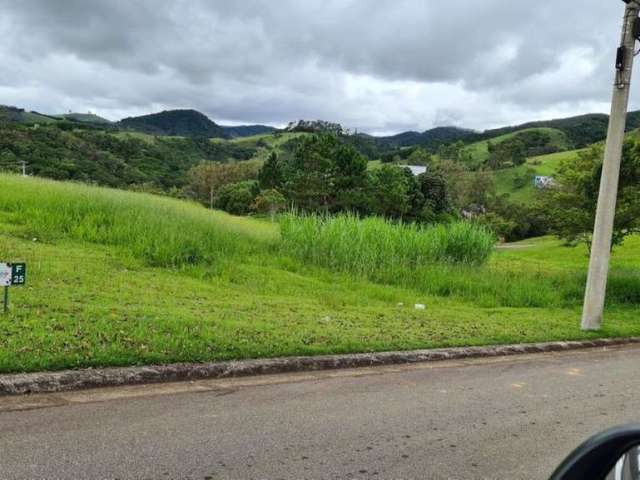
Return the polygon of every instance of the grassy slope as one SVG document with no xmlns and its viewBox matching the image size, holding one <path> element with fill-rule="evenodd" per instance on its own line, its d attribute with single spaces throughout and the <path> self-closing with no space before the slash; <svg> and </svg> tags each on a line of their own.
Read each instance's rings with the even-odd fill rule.
<svg viewBox="0 0 640 480">
<path fill-rule="evenodd" d="M 157 136 L 141 132 L 131 131 L 116 131 L 118 132 L 108 133 L 122 139 L 133 138 L 144 141 L 149 143 L 153 143 L 156 141 L 156 137 Z M 164 136 L 161 138 L 184 138 L 182 137 L 178 137 Z"/>
<path fill-rule="evenodd" d="M 496 185 L 498 194 L 509 194 L 512 200 L 526 202 L 532 199 L 536 192 L 534 185 L 534 179 L 535 175 L 553 176 L 562 161 L 576 157 L 583 150 L 573 150 L 569 151 L 561 152 L 529 158 L 526 163 L 517 167 L 495 171 L 496 181 Z M 515 178 L 526 176 L 526 184 L 519 188 L 514 184 Z"/>
<path fill-rule="evenodd" d="M 604 332 L 585 334 L 578 329 L 580 287 L 587 258 L 582 249 L 567 249 L 550 239 L 535 240 L 534 246 L 497 251 L 487 267 L 462 270 L 438 270 L 414 284 L 382 285 L 308 265 L 273 248 L 278 242 L 277 226 L 268 222 L 209 212 L 196 205 L 146 195 L 65 185 L 10 176 L 0 176 L 0 249 L 3 259 L 28 261 L 28 286 L 11 289 L 12 309 L 7 317 L 0 317 L 0 372 L 91 366 L 226 359 L 521 342 L 640 334 L 640 321 L 636 314 L 638 298 L 609 305 Z M 169 268 L 152 266 L 145 256 L 108 236 L 102 243 L 88 240 L 102 233 L 73 228 L 63 235 L 39 234 L 29 218 L 21 216 L 30 196 L 39 199 L 29 205 L 45 204 L 51 195 L 73 194 L 74 189 L 82 189 L 82 195 L 113 195 L 113 206 L 157 209 L 170 226 L 184 217 L 195 227 L 186 237 L 198 237 L 204 224 L 215 237 L 222 230 L 235 234 L 237 248 L 207 264 Z M 639 240 L 635 239 L 614 254 L 614 289 L 640 290 L 640 280 L 616 282 L 616 275 L 640 264 Z M 179 222 L 171 235 L 177 242 L 184 228 Z M 413 303 L 426 303 L 427 310 L 414 310 Z M 569 300 L 557 296 L 564 287 Z M 46 223 L 52 212 L 38 220 Z M 17 194 L 18 204 L 8 198 Z"/>
<path fill-rule="evenodd" d="M 95 114 L 87 113 L 69 113 L 65 114 L 53 115 L 57 117 L 79 122 L 99 124 L 108 124 L 113 123 L 106 119 Z"/>
<path fill-rule="evenodd" d="M 239 137 L 228 140 L 217 138 L 212 138 L 211 142 L 221 143 L 228 142 L 253 147 L 257 146 L 258 150 L 253 159 L 262 163 L 266 159 L 271 151 L 280 152 L 282 145 L 290 140 L 308 134 L 302 133 L 283 133 L 275 137 L 273 134 L 264 134 L 246 137 Z M 151 143 L 156 142 L 156 136 L 139 132 L 127 131 L 112 133 L 119 138 L 136 138 Z M 171 137 L 165 136 L 161 138 L 181 138 L 179 137 Z M 257 145 L 260 143 L 266 146 Z"/>
<path fill-rule="evenodd" d="M 269 154 L 273 151 L 280 153 L 282 145 L 290 140 L 304 136 L 309 134 L 297 132 L 286 132 L 276 135 L 270 134 L 264 134 L 245 137 L 240 137 L 229 140 L 231 142 L 248 146 L 257 146 L 258 150 L 254 158 L 254 159 L 262 162 L 266 160 Z M 217 139 L 213 141 L 225 141 Z M 264 145 L 266 146 L 260 146 L 260 144 Z"/>
<path fill-rule="evenodd" d="M 16 114 L 15 112 L 6 111 L 0 105 L 0 120 L 6 117 L 11 121 L 16 121 L 20 123 L 51 123 L 56 122 L 56 119 L 43 115 L 33 112 L 24 111 Z"/>
<path fill-rule="evenodd" d="M 551 136 L 551 144 L 563 150 L 567 148 L 567 142 L 565 134 L 559 130 L 551 128 L 531 128 L 495 137 L 491 139 L 470 144 L 466 149 L 471 155 L 475 164 L 481 164 L 489 157 L 488 147 L 488 143 L 498 144 L 510 139 L 520 133 L 532 131 L 538 131 L 546 133 Z"/>
<path fill-rule="evenodd" d="M 553 176 L 556 172 L 560 164 L 564 160 L 574 158 L 587 149 L 577 149 L 529 158 L 525 164 L 517 167 L 501 170 L 495 172 L 496 176 L 497 192 L 500 194 L 509 194 L 512 200 L 523 202 L 529 201 L 534 197 L 536 190 L 534 186 L 534 179 L 535 175 Z M 514 179 L 526 175 L 527 179 L 526 186 L 518 188 L 514 185 Z M 634 137 L 638 138 L 640 134 L 640 130 L 632 130 L 625 135 L 628 137 Z"/>
</svg>

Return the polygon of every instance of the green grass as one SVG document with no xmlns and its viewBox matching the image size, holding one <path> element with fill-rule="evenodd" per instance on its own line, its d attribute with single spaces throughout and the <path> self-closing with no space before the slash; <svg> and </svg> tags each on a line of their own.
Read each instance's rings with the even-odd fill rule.
<svg viewBox="0 0 640 480">
<path fill-rule="evenodd" d="M 136 139 L 144 141 L 148 143 L 152 144 L 156 142 L 156 136 L 140 132 L 130 131 L 118 131 L 110 134 L 120 139 L 126 140 L 127 139 Z M 173 138 L 178 138 L 176 137 L 170 137 Z"/>
<path fill-rule="evenodd" d="M 568 145 L 566 136 L 561 130 L 550 128 L 531 128 L 529 129 L 525 129 L 495 137 L 488 140 L 473 143 L 466 147 L 466 151 L 470 153 L 473 159 L 474 165 L 479 165 L 488 159 L 489 155 L 488 146 L 489 142 L 494 144 L 498 144 L 510 139 L 521 133 L 533 131 L 537 131 L 548 134 L 551 139 L 550 144 L 557 147 L 559 149 L 566 150 Z"/>
<path fill-rule="evenodd" d="M 495 171 L 497 194 L 509 194 L 512 200 L 522 202 L 527 202 L 533 199 L 537 191 L 534 185 L 534 179 L 536 175 L 553 176 L 557 171 L 562 161 L 575 158 L 584 150 L 574 150 L 533 157 L 528 159 L 525 164 L 516 167 Z M 517 178 L 525 178 L 524 186 L 519 186 L 515 183 Z"/>
<path fill-rule="evenodd" d="M 245 137 L 239 137 L 228 140 L 222 139 L 212 139 L 211 142 L 229 142 L 242 145 L 248 147 L 257 148 L 257 153 L 253 156 L 253 160 L 264 162 L 272 151 L 280 153 L 284 144 L 291 140 L 305 136 L 310 134 L 302 132 L 284 132 L 277 135 L 270 133 L 256 135 Z"/>
<path fill-rule="evenodd" d="M 74 121 L 81 122 L 99 124 L 108 124 L 113 123 L 106 119 L 95 114 L 89 113 L 77 113 L 73 112 L 75 113 L 70 113 L 54 115 L 56 117 Z"/>
<path fill-rule="evenodd" d="M 458 223 L 425 227 L 399 224 L 380 218 L 360 218 L 348 214 L 328 217 L 313 215 L 301 215 L 287 214 L 280 221 L 283 250 L 305 262 L 372 279 L 385 278 L 402 278 L 420 266 L 441 263 L 479 265 L 484 264 L 493 251 L 496 240 L 494 236 L 482 227 L 467 223 Z"/>
<path fill-rule="evenodd" d="M 190 203 L 157 196 L 72 184 L 64 184 L 43 180 L 2 176 L 3 189 L 12 193 L 0 196 L 0 211 L 4 213 L 7 219 L 19 227 L 17 231 L 28 237 L 38 238 L 44 241 L 68 239 L 115 247 L 154 266 L 179 267 L 186 265 L 227 261 L 235 257 L 247 254 L 257 247 L 258 242 L 275 239 L 275 232 L 272 228 L 269 235 L 264 235 L 264 229 L 247 228 L 244 224 L 221 212 L 209 212 Z"/>
<path fill-rule="evenodd" d="M 183 361 L 205 361 L 293 355 L 304 355 L 640 335 L 640 321 L 636 312 L 640 299 L 640 238 L 633 238 L 614 252 L 611 287 L 603 331 L 585 334 L 579 330 L 579 315 L 587 258 L 583 247 L 567 248 L 551 238 L 539 239 L 495 252 L 483 266 L 438 262 L 398 268 L 396 273 L 381 268 L 374 281 L 331 264 L 305 260 L 280 239 L 277 224 L 208 211 L 198 205 L 159 197 L 6 175 L 0 175 L 0 257 L 5 261 L 25 260 L 28 265 L 28 285 L 11 289 L 11 311 L 0 319 L 0 372 Z M 427 305 L 426 311 L 413 309 L 415 302 Z M 186 246 L 192 249 L 189 255 L 180 253 Z M 356 242 L 356 257 L 363 252 Z"/>
</svg>

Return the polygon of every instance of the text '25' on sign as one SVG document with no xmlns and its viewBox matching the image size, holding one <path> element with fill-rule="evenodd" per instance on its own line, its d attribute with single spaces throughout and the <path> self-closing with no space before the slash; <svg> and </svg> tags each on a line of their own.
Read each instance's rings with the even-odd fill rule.
<svg viewBox="0 0 640 480">
<path fill-rule="evenodd" d="M 0 263 L 0 287 L 2 286 L 6 287 L 14 285 L 24 285 L 26 282 L 26 263 Z"/>
</svg>

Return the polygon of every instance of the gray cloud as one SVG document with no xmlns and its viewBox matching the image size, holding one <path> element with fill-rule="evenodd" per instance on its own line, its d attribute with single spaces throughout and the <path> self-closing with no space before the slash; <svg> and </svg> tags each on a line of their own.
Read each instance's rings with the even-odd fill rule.
<svg viewBox="0 0 640 480">
<path fill-rule="evenodd" d="M 234 2 L 198 0 L 0 0 L 0 63 L 0 102 L 48 112 L 91 109 L 111 118 L 169 108 L 189 107 L 202 110 L 217 121 L 283 123 L 299 118 L 320 118 L 338 121 L 350 127 L 375 132 L 416 129 L 451 123 L 481 129 L 520 121 L 606 109 L 610 92 L 612 60 L 623 10 L 623 3 L 585 0 L 578 5 L 565 0 L 467 0 L 458 3 L 447 0 L 239 0 Z"/>
</svg>

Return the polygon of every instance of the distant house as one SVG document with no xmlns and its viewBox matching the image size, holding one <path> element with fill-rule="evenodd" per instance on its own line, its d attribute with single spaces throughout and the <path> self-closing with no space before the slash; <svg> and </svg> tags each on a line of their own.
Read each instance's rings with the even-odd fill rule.
<svg viewBox="0 0 640 480">
<path fill-rule="evenodd" d="M 554 178 L 549 176 L 535 176 L 534 181 L 534 186 L 539 189 L 547 189 L 545 188 L 553 187 L 556 183 Z"/>
<path fill-rule="evenodd" d="M 468 219 L 472 219 L 478 216 L 486 213 L 486 208 L 482 205 L 475 204 L 471 204 L 466 208 L 461 211 L 463 218 Z"/>
<path fill-rule="evenodd" d="M 408 165 L 405 167 L 408 168 L 414 176 L 417 176 L 421 174 L 426 173 L 428 167 L 424 166 L 420 166 Z"/>
</svg>

